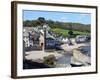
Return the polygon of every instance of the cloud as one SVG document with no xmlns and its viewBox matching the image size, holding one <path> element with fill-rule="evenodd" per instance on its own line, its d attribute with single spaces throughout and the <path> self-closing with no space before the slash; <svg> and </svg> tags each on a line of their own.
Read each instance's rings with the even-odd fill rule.
<svg viewBox="0 0 100 80">
<path fill-rule="evenodd" d="M 65 17 L 63 17 L 59 20 L 62 22 L 67 22 L 68 19 Z"/>
<path fill-rule="evenodd" d="M 90 16 L 90 14 L 88 13 L 83 13 L 79 15 L 85 17 L 87 16 Z"/>
</svg>

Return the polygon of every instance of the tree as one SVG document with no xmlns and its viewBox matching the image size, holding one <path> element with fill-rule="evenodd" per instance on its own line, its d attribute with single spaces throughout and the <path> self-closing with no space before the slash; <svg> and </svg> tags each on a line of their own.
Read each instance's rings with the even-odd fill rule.
<svg viewBox="0 0 100 80">
<path fill-rule="evenodd" d="M 71 30 L 70 29 L 68 33 L 70 36 L 73 35 L 73 31 Z"/>
<path fill-rule="evenodd" d="M 39 17 L 37 21 L 37 24 L 43 26 L 45 22 L 46 22 L 44 17 Z"/>
<path fill-rule="evenodd" d="M 72 37 L 73 36 L 72 25 L 71 23 L 70 25 L 70 29 L 68 33 L 69 37 Z"/>
<path fill-rule="evenodd" d="M 25 22 L 24 20 L 23 26 L 26 27 L 31 27 L 32 25 L 31 21 L 27 20 Z"/>
</svg>

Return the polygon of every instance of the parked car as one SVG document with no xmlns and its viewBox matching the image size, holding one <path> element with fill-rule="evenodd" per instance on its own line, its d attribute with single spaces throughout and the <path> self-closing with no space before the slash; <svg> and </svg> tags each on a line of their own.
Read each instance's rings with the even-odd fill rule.
<svg viewBox="0 0 100 80">
<path fill-rule="evenodd" d="M 86 41 L 90 41 L 91 39 L 90 35 L 89 37 L 88 35 L 86 38 Z"/>
<path fill-rule="evenodd" d="M 81 43 L 90 41 L 90 36 L 81 35 L 77 35 L 79 36 L 76 36 L 75 41 L 77 43 Z"/>
</svg>

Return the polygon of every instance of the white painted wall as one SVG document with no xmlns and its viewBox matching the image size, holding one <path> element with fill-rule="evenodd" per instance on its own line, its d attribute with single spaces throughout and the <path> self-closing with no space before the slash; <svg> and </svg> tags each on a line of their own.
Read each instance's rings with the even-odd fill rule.
<svg viewBox="0 0 100 80">
<path fill-rule="evenodd" d="M 0 0 L 0 80 L 15 80 L 10 78 L 11 68 L 10 70 L 11 66 L 11 0 Z M 67 76 L 57 77 L 53 77 L 47 78 L 49 77 L 41 78 L 29 78 L 25 80 L 100 80 L 100 62 L 98 62 L 99 72 L 98 74 L 85 75 L 81 75 Z M 31 1 L 39 2 L 43 2 L 58 3 L 71 4 L 90 5 L 98 5 L 99 7 L 99 12 L 98 12 L 100 15 L 100 0 L 30 0 Z M 98 29 L 98 34 L 100 34 L 100 28 L 99 26 Z M 97 43 L 100 44 L 100 36 L 98 39 L 99 42 Z M 99 59 L 98 61 L 100 61 L 100 54 L 98 54 Z M 98 16 L 99 20 L 98 22 L 100 22 L 100 16 Z M 29 1 L 29 0 L 24 0 L 25 1 Z M 100 52 L 100 49 L 99 51 L 98 53 Z M 20 79 L 23 80 L 25 79 Z M 98 25 L 100 26 L 100 24 Z"/>
</svg>

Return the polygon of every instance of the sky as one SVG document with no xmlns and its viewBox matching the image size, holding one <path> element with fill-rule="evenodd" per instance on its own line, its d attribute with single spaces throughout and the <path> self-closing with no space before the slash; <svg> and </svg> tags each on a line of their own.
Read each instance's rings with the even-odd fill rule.
<svg viewBox="0 0 100 80">
<path fill-rule="evenodd" d="M 24 10 L 23 13 L 23 18 L 24 22 L 26 20 L 37 20 L 39 16 L 40 17 L 44 17 L 46 20 L 50 20 L 62 22 L 69 22 L 78 23 L 87 24 L 91 24 L 91 14 L 87 13 L 82 13 L 68 12 L 61 12 L 47 11 L 36 11 L 32 10 L 34 11 L 28 10 Z"/>
</svg>

